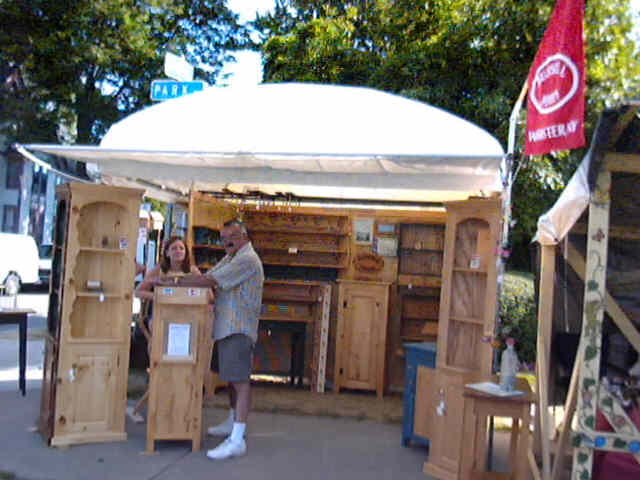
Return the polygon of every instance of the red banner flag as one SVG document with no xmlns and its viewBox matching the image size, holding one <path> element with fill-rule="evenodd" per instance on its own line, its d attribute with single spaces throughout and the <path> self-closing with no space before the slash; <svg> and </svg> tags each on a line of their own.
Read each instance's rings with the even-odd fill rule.
<svg viewBox="0 0 640 480">
<path fill-rule="evenodd" d="M 528 80 L 528 110 L 525 154 L 530 155 L 540 155 L 553 151 L 577 148 L 585 146 L 584 127 L 584 115 L 585 101 L 584 97 L 586 73 L 583 34 L 584 8 L 585 4 L 584 0 L 558 0 L 548 27 L 534 61 Z"/>
</svg>

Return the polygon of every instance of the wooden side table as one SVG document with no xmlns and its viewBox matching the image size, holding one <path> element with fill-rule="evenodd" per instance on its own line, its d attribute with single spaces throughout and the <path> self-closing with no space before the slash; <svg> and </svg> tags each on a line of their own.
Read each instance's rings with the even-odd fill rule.
<svg viewBox="0 0 640 480">
<path fill-rule="evenodd" d="M 31 309 L 9 308 L 0 308 L 0 324 L 17 324 L 19 327 L 19 388 L 24 397 L 26 393 L 26 370 L 27 336 L 27 326 L 28 314 L 36 313 L 36 311 Z"/>
<path fill-rule="evenodd" d="M 524 394 L 504 397 L 484 393 L 468 387 L 464 388 L 463 438 L 471 444 L 462 445 L 463 452 L 460 478 L 465 480 L 480 479 L 484 480 L 495 479 L 526 480 L 530 478 L 527 457 L 530 440 L 529 427 L 531 420 L 530 408 L 535 398 L 528 383 L 525 379 L 517 378 L 516 389 L 524 392 Z M 489 417 L 512 417 L 512 423 L 510 443 L 510 457 L 511 475 L 497 472 L 486 472 L 487 464 L 487 421 Z M 486 379 L 492 381 L 495 379 Z"/>
</svg>

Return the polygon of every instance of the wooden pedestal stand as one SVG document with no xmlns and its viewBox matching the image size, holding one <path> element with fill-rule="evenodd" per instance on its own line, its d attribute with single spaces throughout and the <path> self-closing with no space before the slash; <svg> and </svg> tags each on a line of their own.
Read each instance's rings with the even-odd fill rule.
<svg viewBox="0 0 640 480">
<path fill-rule="evenodd" d="M 155 290 L 153 329 L 150 365 L 150 376 L 147 433 L 147 453 L 154 452 L 156 440 L 191 440 L 193 451 L 198 451 L 201 446 L 203 381 L 205 372 L 209 367 L 212 343 L 212 314 L 209 306 L 207 289 L 201 288 L 169 287 L 160 287 Z"/>
</svg>

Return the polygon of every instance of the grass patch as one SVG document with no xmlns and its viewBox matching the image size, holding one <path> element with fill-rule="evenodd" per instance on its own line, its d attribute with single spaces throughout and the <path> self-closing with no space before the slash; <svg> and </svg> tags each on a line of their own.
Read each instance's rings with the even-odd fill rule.
<svg viewBox="0 0 640 480">
<path fill-rule="evenodd" d="M 516 288 L 529 295 L 534 296 L 534 276 L 531 272 L 515 271 L 509 271 L 505 273 L 505 288 Z"/>
</svg>

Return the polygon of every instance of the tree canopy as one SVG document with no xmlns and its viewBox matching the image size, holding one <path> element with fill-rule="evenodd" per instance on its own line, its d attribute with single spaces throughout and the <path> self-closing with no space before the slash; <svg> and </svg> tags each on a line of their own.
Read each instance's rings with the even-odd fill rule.
<svg viewBox="0 0 640 480">
<path fill-rule="evenodd" d="M 192 0 L 188 2 L 173 0 L 0 0 L 0 73 L 4 82 L 0 90 L 0 129 L 11 138 L 26 141 L 96 143 L 113 122 L 149 103 L 150 81 L 163 76 L 163 59 L 166 51 L 184 55 L 192 64 L 199 65 L 195 76 L 214 84 L 219 77 L 223 63 L 232 58 L 232 51 L 246 45 L 249 39 L 246 28 L 238 23 L 237 16 L 226 7 L 224 0 Z"/>
<path fill-rule="evenodd" d="M 518 0 L 351 0 L 277 0 L 274 12 L 258 18 L 254 25 L 261 33 L 265 81 L 295 81 L 369 86 L 424 101 L 457 114 L 481 126 L 496 136 L 506 148 L 509 116 L 525 81 L 555 4 L 553 0 L 530 2 Z M 628 0 L 589 0 L 586 9 L 587 63 L 587 128 L 591 131 L 602 108 L 616 104 L 623 98 L 638 94 L 640 82 L 640 59 L 637 45 L 630 40 L 633 24 Z M 522 168 L 514 189 L 514 216 L 518 222 L 513 235 L 522 248 L 535 230 L 535 220 L 556 199 L 557 193 L 584 154 L 584 150 L 532 159 Z"/>
</svg>

